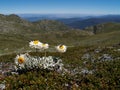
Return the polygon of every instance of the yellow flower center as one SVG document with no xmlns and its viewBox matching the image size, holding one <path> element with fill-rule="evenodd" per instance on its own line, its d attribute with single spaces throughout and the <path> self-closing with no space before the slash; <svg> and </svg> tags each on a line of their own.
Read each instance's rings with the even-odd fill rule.
<svg viewBox="0 0 120 90">
<path fill-rule="evenodd" d="M 20 64 L 24 63 L 24 58 L 23 57 L 19 57 L 18 60 L 19 65 Z"/>
<path fill-rule="evenodd" d="M 42 44 L 44 48 L 46 45 L 46 44 Z"/>
<path fill-rule="evenodd" d="M 64 49 L 64 46 L 62 45 L 61 44 L 59 48 L 61 49 Z"/>
<path fill-rule="evenodd" d="M 32 42 L 35 44 L 38 44 L 39 42 L 40 41 L 36 40 Z"/>
</svg>

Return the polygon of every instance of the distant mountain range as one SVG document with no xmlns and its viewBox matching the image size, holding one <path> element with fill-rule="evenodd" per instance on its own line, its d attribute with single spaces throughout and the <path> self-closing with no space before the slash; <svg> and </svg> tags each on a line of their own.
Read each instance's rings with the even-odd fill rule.
<svg viewBox="0 0 120 90">
<path fill-rule="evenodd" d="M 101 24 L 113 22 L 118 23 L 120 23 L 120 15 L 112 15 L 96 16 L 87 16 L 78 18 L 78 17 L 75 18 L 71 17 L 73 18 L 68 18 L 63 16 L 61 16 L 65 18 L 62 18 L 58 16 L 54 16 L 50 15 L 51 16 L 46 15 L 46 16 L 41 18 L 37 16 L 36 20 L 37 19 L 39 18 L 42 20 L 38 20 L 33 22 L 28 21 L 24 19 L 24 18 L 28 16 L 23 17 L 19 17 L 19 16 L 14 14 L 8 15 L 6 15 L 0 14 L 0 32 L 22 33 L 26 32 L 33 33 L 31 32 L 36 32 L 53 31 L 63 31 L 76 30 L 77 27 L 78 30 L 82 29 L 86 29 L 93 30 L 93 26 L 96 25 L 98 29 L 100 27 L 101 29 L 102 25 Z M 32 19 L 34 17 L 33 15 Z"/>
<path fill-rule="evenodd" d="M 120 23 L 120 15 L 106 15 L 106 16 L 92 17 L 85 19 L 81 20 L 83 19 L 80 20 L 80 19 L 70 23 L 67 23 L 65 24 L 73 28 L 78 28 L 83 29 L 87 27 L 92 26 L 99 24 L 107 23 L 111 22 Z M 63 19 L 63 21 L 64 21 L 64 20 Z"/>
<path fill-rule="evenodd" d="M 20 15 L 21 17 L 29 21 L 34 22 L 35 21 L 47 19 L 52 20 L 57 20 L 61 22 L 62 22 L 70 27 L 74 28 L 83 29 L 87 27 L 92 26 L 99 24 L 111 22 L 115 22 L 120 23 L 120 15 L 108 15 L 96 16 L 92 16 L 88 15 L 90 16 L 85 15 L 84 17 L 84 15 L 80 16 L 78 15 L 74 16 L 70 15 L 69 17 L 69 14 L 67 18 L 67 15 L 60 16 L 58 15 L 59 16 L 55 15 L 39 15 L 41 16 L 37 15 L 27 15 L 29 16 L 25 15 Z"/>
</svg>

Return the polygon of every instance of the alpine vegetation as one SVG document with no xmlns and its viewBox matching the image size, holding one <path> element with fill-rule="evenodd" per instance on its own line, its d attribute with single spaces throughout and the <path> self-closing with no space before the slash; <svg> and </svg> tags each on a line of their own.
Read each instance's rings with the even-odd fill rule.
<svg viewBox="0 0 120 90">
<path fill-rule="evenodd" d="M 15 66 L 15 71 L 16 71 L 20 74 L 28 71 L 35 70 L 40 70 L 44 69 L 51 70 L 59 71 L 63 71 L 64 67 L 63 69 L 63 64 L 61 59 L 57 57 L 51 56 L 46 57 L 46 53 L 45 52 L 45 56 L 42 57 L 38 56 L 31 56 L 27 53 L 23 54 L 21 54 L 16 56 L 15 60 L 15 64 L 14 68 Z M 39 40 L 34 40 L 36 41 L 31 41 L 29 44 L 30 47 L 33 48 L 41 50 L 45 50 L 49 48 L 49 44 L 45 43 L 45 44 L 40 42 Z M 63 45 L 59 45 L 56 47 L 57 51 L 62 53 L 66 52 L 67 48 L 67 46 Z"/>
<path fill-rule="evenodd" d="M 15 61 L 15 70 L 19 73 L 23 73 L 27 71 L 34 70 L 43 70 L 41 69 L 53 70 L 62 71 L 63 67 L 63 64 L 61 59 L 50 56 L 46 57 L 33 57 L 31 56 L 27 53 L 23 54 L 21 54 L 16 56 Z"/>
</svg>

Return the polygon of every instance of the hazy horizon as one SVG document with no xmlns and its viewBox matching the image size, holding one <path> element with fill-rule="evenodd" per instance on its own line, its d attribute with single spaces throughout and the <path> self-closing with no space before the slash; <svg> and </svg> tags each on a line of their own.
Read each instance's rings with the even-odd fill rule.
<svg viewBox="0 0 120 90">
<path fill-rule="evenodd" d="M 49 17 L 54 18 L 52 17 L 57 18 L 76 18 L 89 17 L 96 17 L 103 16 L 107 16 L 112 15 L 110 16 L 115 15 L 120 15 L 120 14 L 63 14 L 59 13 L 61 14 L 55 13 L 46 14 L 42 13 L 44 14 L 32 13 L 26 13 L 18 14 L 20 13 L 16 14 L 18 13 L 13 13 L 9 14 L 2 14 L 4 15 L 9 15 L 14 14 L 24 18 L 25 17 L 47 17 L 45 18 Z M 3 13 L 0 13 L 1 14 Z"/>
</svg>

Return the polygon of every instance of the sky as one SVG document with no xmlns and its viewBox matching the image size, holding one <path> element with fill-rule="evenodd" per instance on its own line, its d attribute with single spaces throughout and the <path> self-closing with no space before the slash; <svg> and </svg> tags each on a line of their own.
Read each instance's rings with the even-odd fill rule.
<svg viewBox="0 0 120 90">
<path fill-rule="evenodd" d="M 120 0 L 0 0 L 0 14 L 92 14 L 96 15 L 103 14 L 120 14 Z"/>
</svg>

